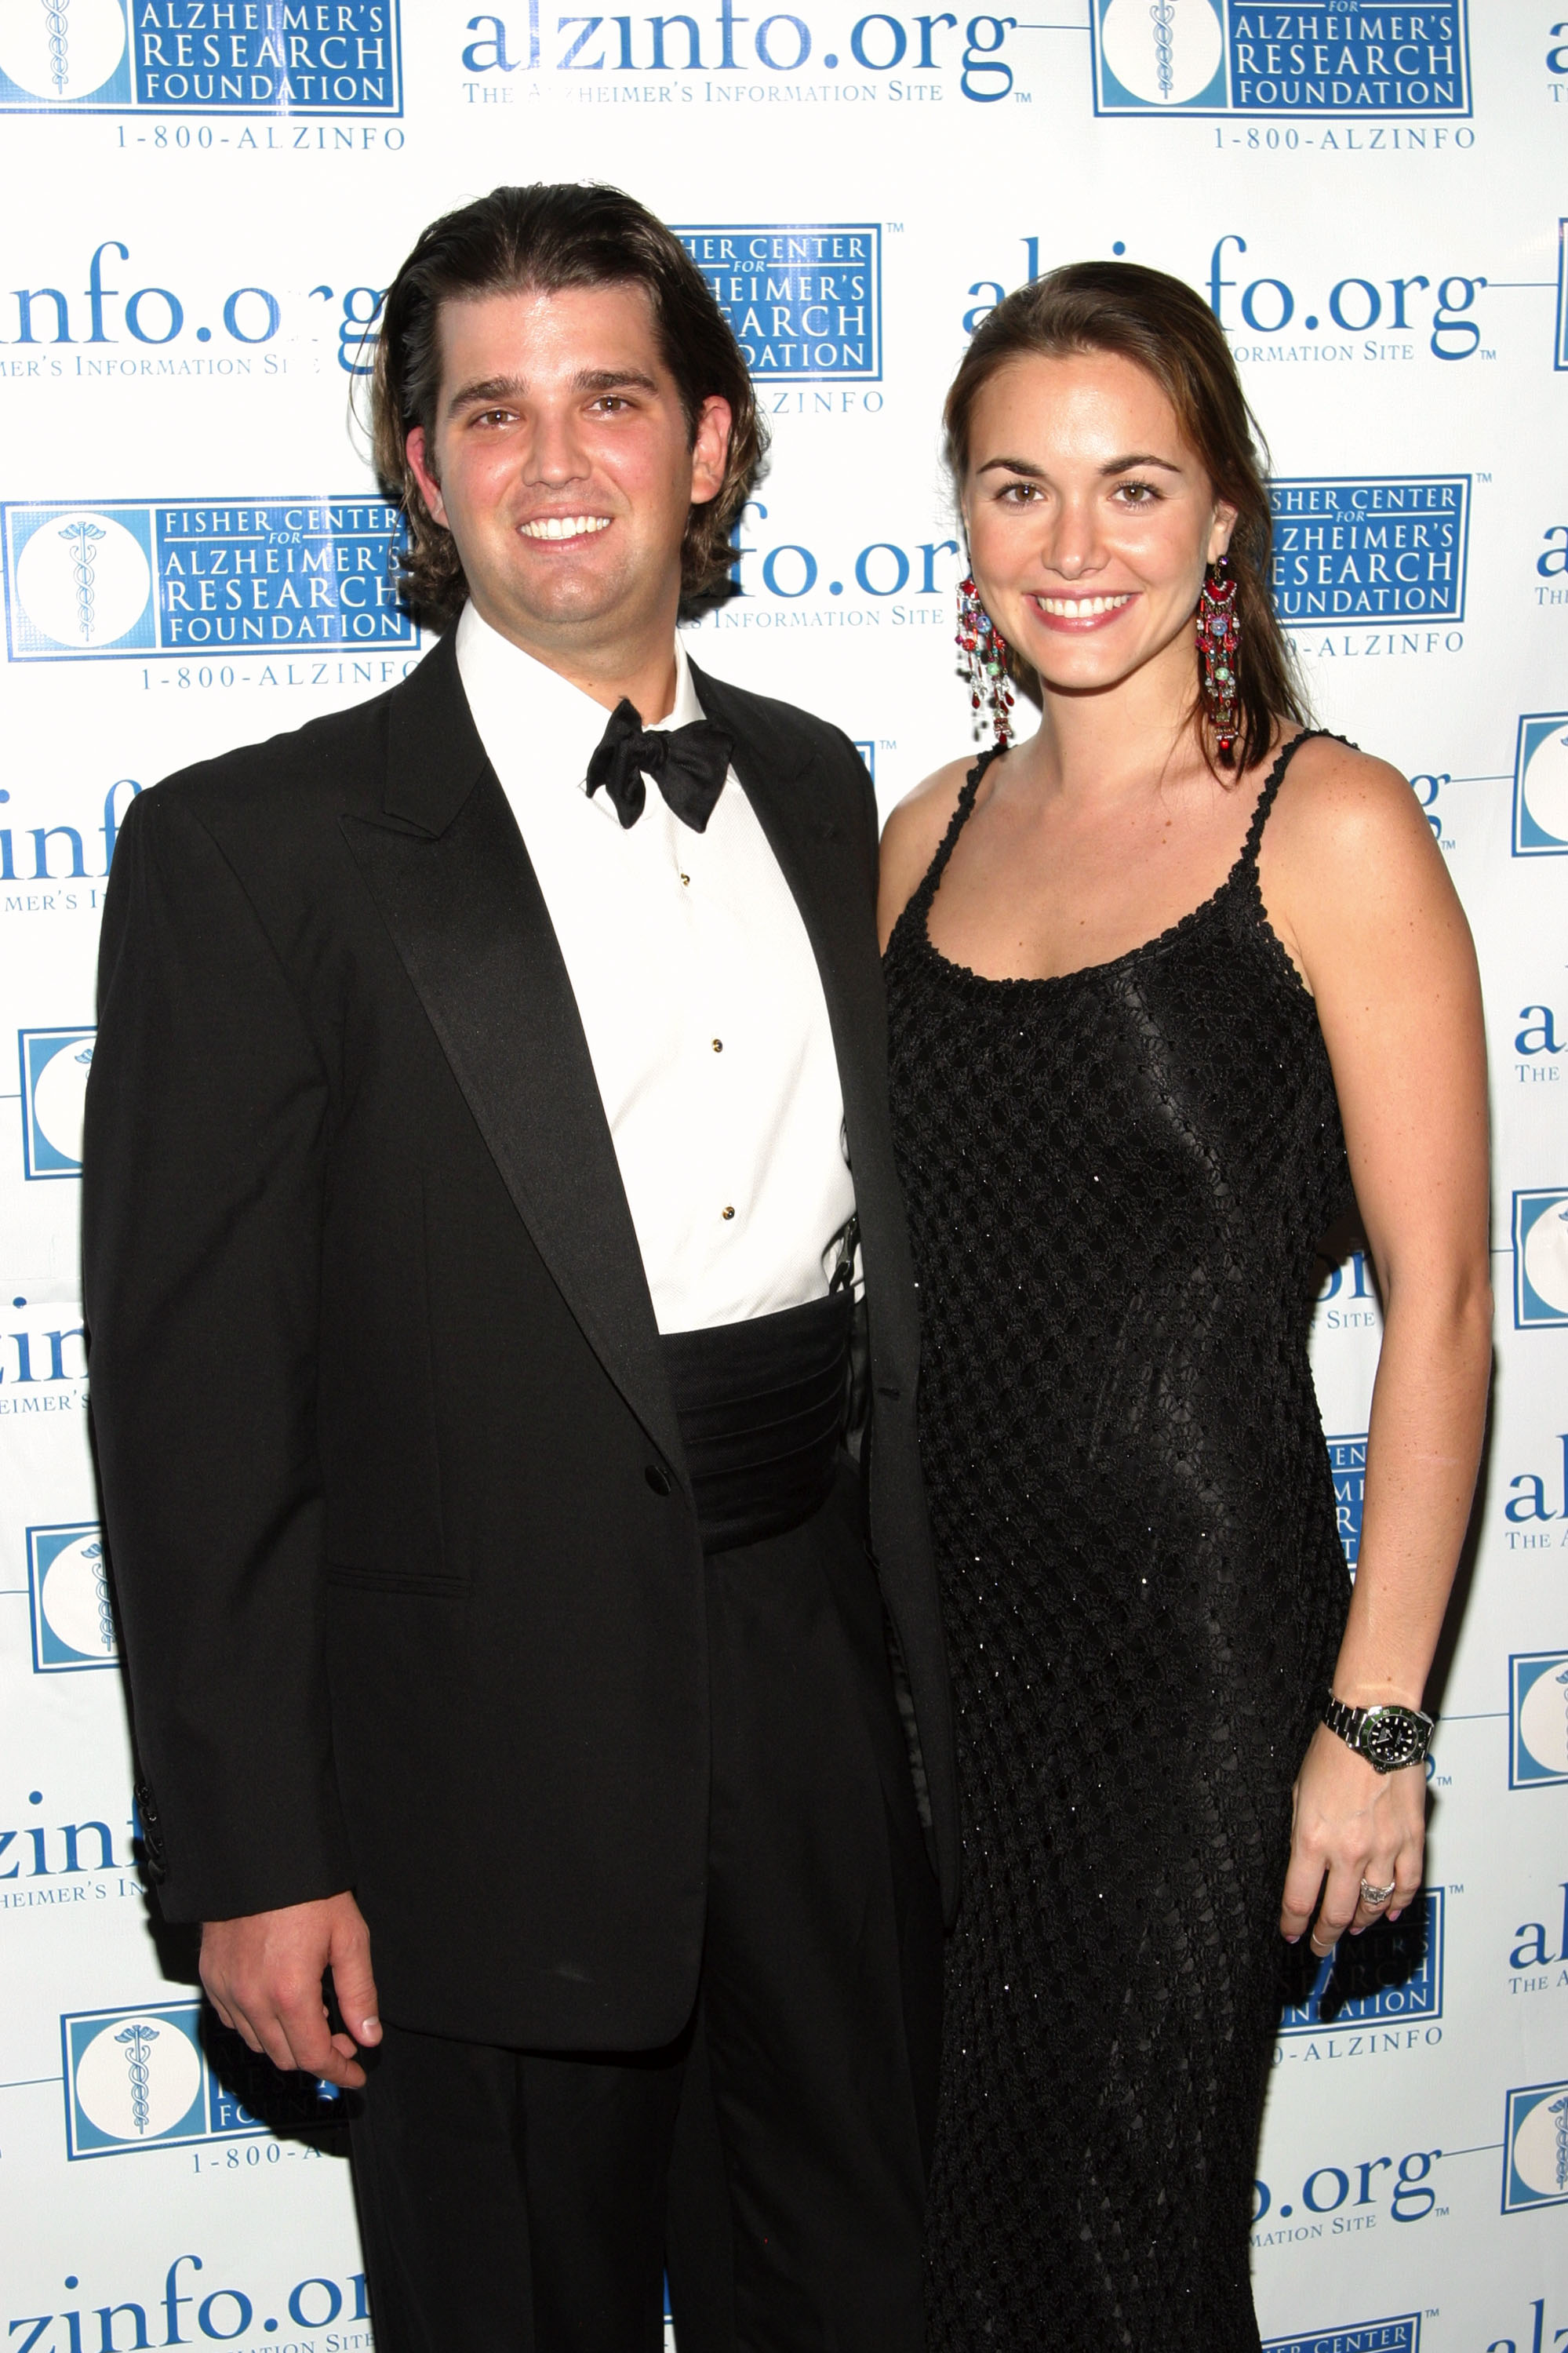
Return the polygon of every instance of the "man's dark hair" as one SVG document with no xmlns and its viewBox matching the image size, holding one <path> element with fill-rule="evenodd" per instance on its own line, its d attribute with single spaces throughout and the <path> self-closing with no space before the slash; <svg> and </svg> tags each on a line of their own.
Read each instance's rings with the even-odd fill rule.
<svg viewBox="0 0 1568 2353">
<path fill-rule="evenodd" d="M 724 482 L 714 499 L 691 509 L 682 551 L 683 599 L 688 602 L 717 588 L 733 560 L 727 536 L 755 479 L 767 440 L 745 361 L 712 292 L 677 237 L 634 199 L 606 185 L 503 186 L 428 226 L 397 274 L 381 313 L 372 389 L 373 454 L 381 486 L 407 514 L 410 543 L 399 559 L 402 597 L 420 621 L 442 629 L 457 619 L 469 591 L 453 537 L 427 510 L 406 455 L 406 437 L 418 426 L 433 442 L 440 385 L 440 310 L 443 301 L 531 290 L 550 293 L 595 285 L 641 285 L 649 294 L 661 356 L 675 381 L 691 436 L 704 400 L 721 396 L 731 407 L 732 424 Z"/>
</svg>

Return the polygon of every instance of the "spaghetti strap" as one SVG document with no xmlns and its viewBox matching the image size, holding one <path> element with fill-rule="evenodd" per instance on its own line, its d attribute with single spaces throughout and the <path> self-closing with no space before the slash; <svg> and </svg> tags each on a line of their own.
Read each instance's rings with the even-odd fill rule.
<svg viewBox="0 0 1568 2353">
<path fill-rule="evenodd" d="M 973 808 L 979 786 L 992 761 L 1009 746 L 996 744 L 986 750 L 967 775 L 946 832 L 919 885 L 907 902 L 903 913 L 923 923 L 959 835 Z"/>
<path fill-rule="evenodd" d="M 1238 869 L 1255 867 L 1265 826 L 1292 760 L 1302 746 L 1314 740 L 1335 740 L 1348 744 L 1349 739 L 1320 728 L 1307 728 L 1280 748 L 1256 801 L 1249 829 L 1238 862 Z"/>
</svg>

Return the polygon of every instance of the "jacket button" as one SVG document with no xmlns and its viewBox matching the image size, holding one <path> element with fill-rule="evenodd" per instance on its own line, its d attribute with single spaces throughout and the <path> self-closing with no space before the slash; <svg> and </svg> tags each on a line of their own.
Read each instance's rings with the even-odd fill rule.
<svg viewBox="0 0 1568 2353">
<path fill-rule="evenodd" d="M 655 1463 L 647 1465 L 644 1475 L 648 1485 L 654 1493 L 661 1496 L 668 1496 L 672 1491 L 672 1482 L 668 1475 L 660 1465 Z"/>
</svg>

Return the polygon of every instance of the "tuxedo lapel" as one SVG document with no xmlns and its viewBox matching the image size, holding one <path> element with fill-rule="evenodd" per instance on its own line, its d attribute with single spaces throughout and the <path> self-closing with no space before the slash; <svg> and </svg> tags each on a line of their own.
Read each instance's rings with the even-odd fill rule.
<svg viewBox="0 0 1568 2353">
<path fill-rule="evenodd" d="M 666 1461 L 684 1478 L 684 1458 L 647 1282 L 580 1016 L 542 892 L 511 811 L 473 727 L 449 637 L 431 653 L 391 704 L 383 820 L 344 817 L 341 828 L 514 1204 L 583 1333 Z"/>
</svg>

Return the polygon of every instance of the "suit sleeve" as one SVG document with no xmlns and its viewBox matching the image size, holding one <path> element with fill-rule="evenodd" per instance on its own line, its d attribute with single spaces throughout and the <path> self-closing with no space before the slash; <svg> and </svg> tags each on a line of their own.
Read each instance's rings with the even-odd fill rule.
<svg viewBox="0 0 1568 2353">
<path fill-rule="evenodd" d="M 334 1785 L 323 1642 L 323 1506 L 315 1431 L 317 1294 L 329 1129 L 327 1076 L 278 959 L 237 876 L 176 785 L 153 790 L 134 803 L 119 839 L 104 912 L 100 967 L 100 1026 L 88 1092 L 83 1182 L 84 1281 L 91 1406 L 107 1537 L 124 1638 L 149 1862 L 171 1920 L 230 1917 L 336 1893 L 352 1880 Z"/>
</svg>

